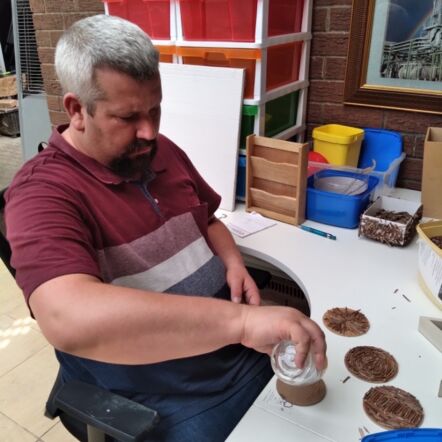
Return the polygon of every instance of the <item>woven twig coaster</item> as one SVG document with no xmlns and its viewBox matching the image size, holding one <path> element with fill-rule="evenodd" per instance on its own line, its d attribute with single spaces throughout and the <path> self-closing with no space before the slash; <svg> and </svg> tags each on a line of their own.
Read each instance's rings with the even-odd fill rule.
<svg viewBox="0 0 442 442">
<path fill-rule="evenodd" d="M 364 396 L 363 401 L 363 407 L 368 416 L 377 424 L 386 429 L 391 429 L 412 428 L 420 426 L 422 422 L 424 414 L 422 406 L 414 396 L 404 390 L 391 386 L 372 387 Z"/>
<path fill-rule="evenodd" d="M 384 350 L 370 346 L 358 346 L 349 350 L 345 356 L 345 364 L 348 370 L 356 377 L 369 382 L 386 382 L 392 379 L 398 373 L 398 365 L 394 357 Z"/>
<path fill-rule="evenodd" d="M 354 310 L 346 307 L 344 308 L 333 308 L 325 312 L 323 316 L 323 321 L 326 327 L 331 331 L 339 335 L 351 337 L 363 335 L 367 332 L 370 326 L 368 320 L 365 315 L 358 310 Z"/>
</svg>

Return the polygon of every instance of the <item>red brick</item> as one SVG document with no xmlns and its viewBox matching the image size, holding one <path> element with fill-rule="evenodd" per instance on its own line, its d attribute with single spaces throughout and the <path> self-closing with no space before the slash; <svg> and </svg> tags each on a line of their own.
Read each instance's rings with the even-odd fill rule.
<svg viewBox="0 0 442 442">
<path fill-rule="evenodd" d="M 104 3 L 100 0 L 77 0 L 78 2 L 78 10 L 80 11 L 84 11 L 99 12 L 104 13 Z"/>
<path fill-rule="evenodd" d="M 325 118 L 323 123 L 336 123 L 358 127 L 376 127 L 381 128 L 383 121 L 383 112 L 381 109 L 337 104 L 325 103 L 323 110 L 323 114 Z"/>
<path fill-rule="evenodd" d="M 45 0 L 46 10 L 48 12 L 72 12 L 78 10 L 76 3 L 76 0 Z"/>
<path fill-rule="evenodd" d="M 39 30 L 41 31 L 36 31 L 36 40 L 39 47 L 50 47 L 51 45 L 51 38 L 50 31 L 45 31 Z"/>
<path fill-rule="evenodd" d="M 316 80 L 312 80 L 310 84 L 309 93 L 310 100 L 322 103 L 338 102 L 342 101 L 344 86 L 343 82 L 332 81 Z"/>
<path fill-rule="evenodd" d="M 42 64 L 53 64 L 54 62 L 54 52 L 55 52 L 54 48 L 44 48 L 40 47 L 39 49 L 38 47 L 38 53 L 41 65 Z"/>
<path fill-rule="evenodd" d="M 408 134 L 404 134 L 403 137 L 403 149 L 407 156 L 414 156 L 415 147 L 416 141 L 416 137 L 413 133 L 413 135 Z"/>
<path fill-rule="evenodd" d="M 44 0 L 30 0 L 29 2 L 30 8 L 33 13 L 41 13 L 45 12 L 45 5 Z"/>
<path fill-rule="evenodd" d="M 312 79 L 323 79 L 324 63 L 324 57 L 311 57 L 310 60 L 310 72 L 309 77 Z"/>
<path fill-rule="evenodd" d="M 346 57 L 325 57 L 325 73 L 324 78 L 326 79 L 341 80 L 345 80 L 346 62 Z"/>
<path fill-rule="evenodd" d="M 57 79 L 57 78 L 54 65 L 53 64 L 43 63 L 41 65 L 41 69 L 43 77 L 44 78 L 51 80 Z"/>
<path fill-rule="evenodd" d="M 51 38 L 51 46 L 55 48 L 56 44 L 57 44 L 58 40 L 63 33 L 63 31 L 52 31 L 50 32 Z"/>
<path fill-rule="evenodd" d="M 408 132 L 412 133 L 425 134 L 428 127 L 441 125 L 441 116 L 439 115 L 411 112 L 393 110 L 387 113 L 386 124 L 385 128 L 393 130 Z"/>
<path fill-rule="evenodd" d="M 416 136 L 416 140 L 415 144 L 414 155 L 416 158 L 421 158 L 423 159 L 424 152 L 424 148 L 425 134 L 421 135 Z"/>
<path fill-rule="evenodd" d="M 63 111 L 62 99 L 60 96 L 52 95 L 47 95 L 47 102 L 49 111 L 59 111 L 57 112 Z"/>
<path fill-rule="evenodd" d="M 311 52 L 313 56 L 347 56 L 348 34 L 340 33 L 315 33 L 312 40 L 312 47 Z"/>
<path fill-rule="evenodd" d="M 306 120 L 310 123 L 321 123 L 323 119 L 323 115 L 322 110 L 323 106 L 321 103 L 317 103 L 309 102 L 307 107 L 307 111 Z"/>
<path fill-rule="evenodd" d="M 330 8 L 330 18 L 329 31 L 349 31 L 350 27 L 351 15 L 351 7 L 347 6 L 343 6 L 345 7 Z"/>
<path fill-rule="evenodd" d="M 65 29 L 69 28 L 72 24 L 81 19 L 84 18 L 91 16 L 92 14 L 88 12 L 84 12 L 86 13 L 77 13 L 67 14 L 63 16 L 64 28 Z"/>
<path fill-rule="evenodd" d="M 329 8 L 322 8 L 318 9 L 315 9 L 314 12 L 312 19 L 312 31 L 315 32 L 324 32 L 328 30 L 329 14 Z"/>
<path fill-rule="evenodd" d="M 50 118 L 50 122 L 51 120 L 52 125 L 57 126 L 57 125 L 69 123 L 69 119 L 66 113 L 62 112 L 55 111 L 51 111 L 49 112 Z"/>
<path fill-rule="evenodd" d="M 422 178 L 422 171 L 423 163 L 422 159 L 410 158 L 406 158 L 401 165 L 398 179 L 405 180 L 409 180 L 414 181 L 421 182 Z"/>
<path fill-rule="evenodd" d="M 33 18 L 35 30 L 56 30 L 63 29 L 63 18 L 62 14 L 57 14 L 33 14 Z"/>
<path fill-rule="evenodd" d="M 56 95 L 61 96 L 62 94 L 62 90 L 60 85 L 58 81 L 54 80 L 44 79 L 45 90 L 48 95 Z"/>
</svg>

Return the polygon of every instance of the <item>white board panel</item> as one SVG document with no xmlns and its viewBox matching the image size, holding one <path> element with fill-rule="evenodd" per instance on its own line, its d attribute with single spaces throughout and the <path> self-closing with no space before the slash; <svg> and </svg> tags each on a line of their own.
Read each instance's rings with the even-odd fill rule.
<svg viewBox="0 0 442 442">
<path fill-rule="evenodd" d="M 234 210 L 240 122 L 242 103 L 244 70 L 239 69 L 160 63 L 163 92 L 162 115 L 160 131 L 184 150 L 203 177 L 222 198 L 220 207 L 226 210 Z"/>
</svg>

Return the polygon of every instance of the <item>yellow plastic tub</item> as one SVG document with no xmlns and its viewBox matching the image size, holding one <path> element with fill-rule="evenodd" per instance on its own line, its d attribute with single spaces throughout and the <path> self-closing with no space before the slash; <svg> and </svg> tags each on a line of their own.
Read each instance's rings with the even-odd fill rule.
<svg viewBox="0 0 442 442">
<path fill-rule="evenodd" d="M 321 154 L 327 159 L 329 163 L 339 165 L 348 165 L 353 167 L 357 167 L 360 151 L 362 141 L 364 137 L 364 133 L 363 129 L 335 124 L 328 124 L 313 129 L 313 150 Z"/>
</svg>

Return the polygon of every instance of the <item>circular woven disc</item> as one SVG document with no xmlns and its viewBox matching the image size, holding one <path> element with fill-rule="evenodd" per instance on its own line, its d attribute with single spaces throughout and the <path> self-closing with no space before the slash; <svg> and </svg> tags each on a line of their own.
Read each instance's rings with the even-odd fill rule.
<svg viewBox="0 0 442 442">
<path fill-rule="evenodd" d="M 358 346 L 349 350 L 345 356 L 345 364 L 348 370 L 355 376 L 363 380 L 371 382 L 386 382 L 392 379 L 398 372 L 398 365 L 394 357 L 384 350 L 370 346 Z"/>
<path fill-rule="evenodd" d="M 333 308 L 325 312 L 323 316 L 323 321 L 326 327 L 331 331 L 339 335 L 353 337 L 365 334 L 369 328 L 369 322 L 365 315 L 359 311 L 350 309 L 346 307 L 344 308 Z"/>
<path fill-rule="evenodd" d="M 411 428 L 418 427 L 422 422 L 424 414 L 422 406 L 414 396 L 404 390 L 391 386 L 381 386 L 372 388 L 364 395 L 363 402 L 363 407 L 368 416 L 377 424 L 386 429 L 392 429 Z"/>
</svg>

